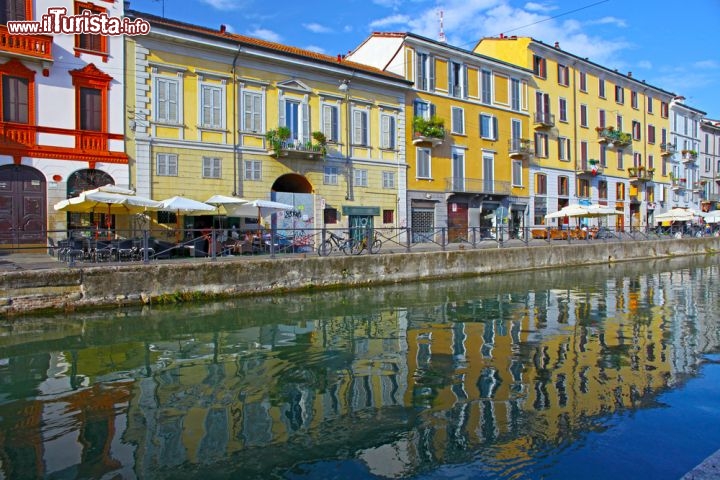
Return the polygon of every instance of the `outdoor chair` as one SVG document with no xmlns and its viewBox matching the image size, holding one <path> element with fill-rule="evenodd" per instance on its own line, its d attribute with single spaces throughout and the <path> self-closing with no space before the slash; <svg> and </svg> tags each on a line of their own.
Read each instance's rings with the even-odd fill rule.
<svg viewBox="0 0 720 480">
<path fill-rule="evenodd" d="M 116 258 L 119 261 L 128 260 L 132 260 L 135 252 L 134 243 L 132 239 L 124 239 L 119 241 L 117 245 Z"/>
</svg>

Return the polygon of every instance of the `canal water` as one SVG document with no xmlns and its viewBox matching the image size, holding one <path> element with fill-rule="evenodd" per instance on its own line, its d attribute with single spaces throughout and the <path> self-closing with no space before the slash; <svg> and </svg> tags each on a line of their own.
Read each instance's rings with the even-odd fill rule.
<svg viewBox="0 0 720 480">
<path fill-rule="evenodd" d="M 198 478 L 269 479 L 571 479 L 678 479 L 720 446 L 720 258 L 706 257 L 468 278 L 449 281 L 222 301 L 215 303 L 0 320 L 0 479 L 42 478 L 65 479 Z"/>
</svg>

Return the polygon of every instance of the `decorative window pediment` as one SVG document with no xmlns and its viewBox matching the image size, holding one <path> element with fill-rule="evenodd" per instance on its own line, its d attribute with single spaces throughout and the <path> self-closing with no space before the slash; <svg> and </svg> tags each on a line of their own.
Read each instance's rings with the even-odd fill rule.
<svg viewBox="0 0 720 480">
<path fill-rule="evenodd" d="M 287 90 L 304 93 L 311 93 L 312 91 L 307 85 L 302 82 L 298 80 L 293 79 L 293 80 L 284 81 L 277 84 L 277 88 Z"/>
</svg>

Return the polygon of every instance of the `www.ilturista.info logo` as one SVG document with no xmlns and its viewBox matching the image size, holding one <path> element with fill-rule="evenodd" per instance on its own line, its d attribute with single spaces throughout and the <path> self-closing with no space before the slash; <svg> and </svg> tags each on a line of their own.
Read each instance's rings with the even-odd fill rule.
<svg viewBox="0 0 720 480">
<path fill-rule="evenodd" d="M 150 33 L 150 25 L 145 19 L 131 19 L 124 17 L 111 17 L 104 13 L 94 13 L 89 10 L 84 10 L 80 15 L 67 15 L 66 7 L 52 7 L 47 9 L 47 14 L 43 15 L 40 21 L 7 21 L 8 33 L 16 35 L 51 34 L 94 34 L 114 36 L 121 35 L 144 35 Z"/>
</svg>

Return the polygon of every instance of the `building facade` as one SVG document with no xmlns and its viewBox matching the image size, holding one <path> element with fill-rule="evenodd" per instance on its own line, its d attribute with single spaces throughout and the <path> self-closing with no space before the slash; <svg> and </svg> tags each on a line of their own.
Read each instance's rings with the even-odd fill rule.
<svg viewBox="0 0 720 480">
<path fill-rule="evenodd" d="M 663 146 L 669 141 L 669 103 L 676 95 L 633 78 L 631 73 L 622 74 L 565 51 L 557 43 L 552 46 L 529 37 L 502 36 L 482 39 L 473 51 L 533 70 L 534 99 L 531 103 L 534 133 L 534 160 L 530 169 L 531 225 L 546 225 L 545 215 L 572 204 L 597 203 L 614 208 L 619 213 L 615 217 L 615 226 L 620 228 L 653 226 L 653 215 L 668 209 L 670 199 L 666 198 L 671 179 L 670 156 Z"/>
<path fill-rule="evenodd" d="M 670 103 L 670 133 L 675 152 L 668 158 L 670 162 L 671 189 L 668 199 L 672 207 L 690 208 L 699 211 L 701 207 L 701 202 L 705 201 L 706 196 L 704 179 L 701 178 L 701 165 L 699 161 L 699 152 L 701 143 L 700 128 L 701 120 L 705 113 L 685 104 L 683 97 L 677 96 Z"/>
<path fill-rule="evenodd" d="M 506 225 L 511 235 L 518 236 L 526 224 L 525 214 L 529 201 L 527 169 L 531 153 L 529 100 L 529 71 L 470 51 L 409 33 L 374 33 L 349 55 L 350 59 L 396 74 L 414 83 L 407 96 L 407 117 L 413 119 L 406 131 L 408 225 L 412 228 L 414 242 L 431 240 L 446 226 L 449 241 L 470 241 L 472 235 L 495 236 L 495 226 Z"/>
<path fill-rule="evenodd" d="M 19 0 L 4 3 L 0 28 L 0 76 L 2 80 L 0 133 L 0 244 L 10 247 L 25 246 L 45 246 L 48 237 L 64 238 L 66 230 L 112 224 L 115 220 L 100 212 L 73 214 L 53 211 L 55 202 L 77 195 L 81 191 L 110 183 L 126 187 L 130 182 L 124 140 L 124 105 L 123 38 L 118 36 L 88 35 L 14 35 L 9 33 L 7 23 L 11 21 L 38 21 L 50 7 L 64 7 L 69 15 L 86 11 L 118 18 L 123 16 L 123 2 L 91 1 L 40 1 Z"/>
<path fill-rule="evenodd" d="M 702 205 L 703 211 L 717 210 L 720 199 L 720 121 L 708 119 L 703 119 L 700 124 L 701 142 L 699 153 L 701 168 L 700 176 L 705 196 Z"/>
<path fill-rule="evenodd" d="M 409 84 L 400 77 L 338 57 L 332 57 L 226 32 L 224 26 L 217 30 L 188 25 L 132 11 L 131 16 L 148 19 L 153 29 L 148 36 L 128 38 L 128 61 L 129 149 L 133 174 L 139 192 L 158 200 L 178 194 L 203 201 L 215 194 L 233 195 L 247 199 L 271 199 L 293 204 L 296 211 L 282 220 L 294 229 L 373 227 L 396 227 L 405 215 L 404 96 Z M 158 213 L 158 225 L 172 227 L 177 219 Z M 239 228 L 247 227 L 251 219 L 230 219 Z M 196 218 L 183 226 L 196 227 L 206 219 Z"/>
</svg>

